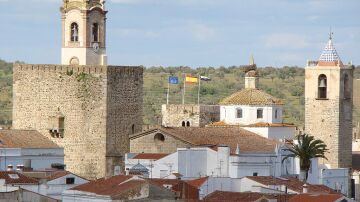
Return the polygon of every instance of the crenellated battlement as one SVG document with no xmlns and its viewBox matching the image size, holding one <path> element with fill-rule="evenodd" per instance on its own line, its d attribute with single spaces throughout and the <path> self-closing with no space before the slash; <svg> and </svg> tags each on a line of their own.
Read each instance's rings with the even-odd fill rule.
<svg viewBox="0 0 360 202">
<path fill-rule="evenodd" d="M 118 74 L 124 76 L 137 77 L 142 76 L 143 72 L 143 68 L 140 66 L 112 66 L 90 65 L 62 65 L 40 64 L 24 64 L 14 63 L 13 68 L 14 73 L 21 71 L 38 71 L 42 72 L 63 73 L 67 73 L 71 72 L 76 74 L 77 73 L 82 73 L 99 75 L 114 74 Z"/>
</svg>

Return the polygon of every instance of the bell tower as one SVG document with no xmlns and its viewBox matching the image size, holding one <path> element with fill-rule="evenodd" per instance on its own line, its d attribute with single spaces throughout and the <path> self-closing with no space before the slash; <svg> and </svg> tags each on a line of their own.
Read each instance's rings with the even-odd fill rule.
<svg viewBox="0 0 360 202">
<path fill-rule="evenodd" d="M 106 46 L 106 19 L 105 0 L 63 0 L 63 5 L 60 9 L 62 16 L 62 40 L 61 63 L 64 65 L 107 65 Z"/>
<path fill-rule="evenodd" d="M 352 126 L 353 82 L 353 71 L 354 67 L 350 62 L 347 66 L 343 64 L 333 44 L 331 33 L 329 39 L 318 61 L 308 61 L 305 70 L 305 132 L 313 136 L 317 139 L 323 140 L 329 149 L 329 153 L 325 154 L 328 160 L 324 160 L 323 164 L 327 164 L 334 168 L 350 168 L 352 165 Z"/>
</svg>

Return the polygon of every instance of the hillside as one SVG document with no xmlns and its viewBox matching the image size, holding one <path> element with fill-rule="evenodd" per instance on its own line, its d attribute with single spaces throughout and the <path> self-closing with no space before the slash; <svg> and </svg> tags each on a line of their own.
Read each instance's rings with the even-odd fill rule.
<svg viewBox="0 0 360 202">
<path fill-rule="evenodd" d="M 161 104 L 166 103 L 167 81 L 169 75 L 175 75 L 181 78 L 185 74 L 191 74 L 195 75 L 199 74 L 211 77 L 213 81 L 201 82 L 200 99 L 200 104 L 216 104 L 222 99 L 243 88 L 244 86 L 244 72 L 241 66 L 232 66 L 230 67 L 221 67 L 217 68 L 211 67 L 193 69 L 189 67 L 153 67 L 145 69 L 144 80 L 144 124 L 151 125 L 160 123 L 161 118 L 160 114 Z M 293 123 L 299 126 L 303 126 L 304 118 L 304 69 L 297 67 L 285 67 L 281 68 L 265 67 L 263 68 L 257 68 L 261 76 L 260 83 L 260 88 L 273 95 L 284 100 L 284 112 L 285 114 L 284 121 L 288 123 Z M 6 125 L 11 124 L 12 94 L 12 64 L 4 61 L 0 59 L 0 125 Z M 180 104 L 182 101 L 182 87 L 183 89 L 182 78 L 179 85 L 170 85 L 170 103 L 176 103 Z M 187 85 L 186 90 L 185 103 L 197 103 L 198 85 Z M 360 96 L 355 89 L 354 102 L 355 107 L 354 112 L 354 126 L 360 119 Z M 360 80 L 360 65 L 355 69 L 355 78 Z M 360 81 L 355 79 L 355 84 L 356 90 L 360 85 Z"/>
</svg>

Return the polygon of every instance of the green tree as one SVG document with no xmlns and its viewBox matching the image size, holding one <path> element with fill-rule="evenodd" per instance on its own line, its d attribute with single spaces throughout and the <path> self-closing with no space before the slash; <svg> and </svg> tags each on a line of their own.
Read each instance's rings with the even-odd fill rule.
<svg viewBox="0 0 360 202">
<path fill-rule="evenodd" d="M 322 158 L 327 159 L 325 155 L 325 154 L 328 150 L 326 144 L 321 140 L 316 139 L 312 136 L 307 134 L 302 134 L 304 135 L 298 135 L 297 137 L 297 141 L 296 143 L 294 142 L 290 144 L 290 148 L 285 149 L 285 151 L 289 151 L 290 153 L 283 158 L 282 162 L 283 162 L 288 158 L 293 158 L 298 157 L 300 160 L 300 178 L 302 178 L 304 182 L 307 180 L 308 176 L 308 172 L 310 168 L 311 164 L 311 159 L 316 158 Z"/>
</svg>

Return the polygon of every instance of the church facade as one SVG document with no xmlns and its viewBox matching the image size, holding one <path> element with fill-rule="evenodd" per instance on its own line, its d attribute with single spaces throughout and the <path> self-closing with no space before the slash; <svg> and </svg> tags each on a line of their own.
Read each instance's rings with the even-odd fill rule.
<svg viewBox="0 0 360 202">
<path fill-rule="evenodd" d="M 45 65 L 15 64 L 13 70 L 13 129 L 31 129 L 36 130 L 59 145 L 64 148 L 66 169 L 85 178 L 92 179 L 111 175 L 123 169 L 124 154 L 130 151 L 129 135 L 141 131 L 142 125 L 143 68 L 139 67 L 117 66 L 107 66 L 104 58 L 105 50 L 105 9 L 103 0 L 65 0 L 61 10 L 63 22 L 63 34 L 62 65 Z M 97 40 L 95 35 L 94 23 L 98 25 Z"/>
</svg>

